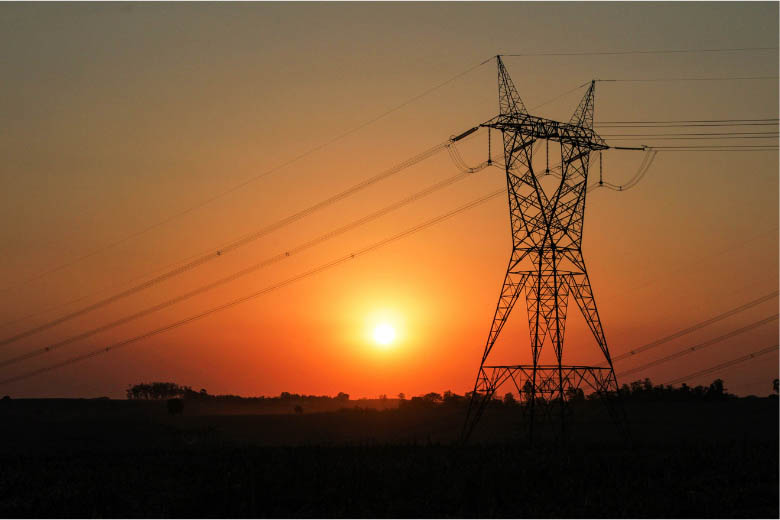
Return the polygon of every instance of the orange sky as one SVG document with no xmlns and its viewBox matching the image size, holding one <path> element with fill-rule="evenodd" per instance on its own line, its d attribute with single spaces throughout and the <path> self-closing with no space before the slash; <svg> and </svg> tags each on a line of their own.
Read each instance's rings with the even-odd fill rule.
<svg viewBox="0 0 780 520">
<path fill-rule="evenodd" d="M 498 53 L 777 46 L 778 6 L 770 3 L 505 4 L 6 4 L 0 5 L 0 56 L 5 72 L 0 92 L 2 176 L 0 289 L 0 324 L 35 315 L 0 327 L 2 339 L 72 311 L 303 209 L 497 114 L 496 71 L 492 62 L 307 157 L 184 216 L 29 283 L 27 279 L 160 222 L 335 137 Z M 471 389 L 510 249 L 506 198 L 499 197 L 403 240 L 243 304 L 105 355 L 0 388 L 12 396 L 121 396 L 129 383 L 167 379 L 218 393 L 254 395 L 289 392 L 362 396 Z M 642 184 L 624 193 L 597 190 L 588 195 L 583 249 L 610 348 L 614 356 L 768 293 L 778 287 L 778 154 L 768 153 L 660 153 Z M 1 361 L 113 321 L 281 253 L 457 173 L 445 151 L 354 196 L 198 268 L 99 310 L 1 348 Z M 491 167 L 392 214 L 200 296 L 30 361 L 0 368 L 1 380 L 152 330 L 258 290 L 378 241 L 504 186 L 504 172 Z M 754 53 L 505 58 L 525 105 L 533 108 L 591 79 L 778 75 L 777 52 Z M 778 117 L 777 81 L 597 83 L 596 120 L 748 119 Z M 696 353 L 632 376 L 664 382 L 778 342 L 777 321 Z M 616 366 L 623 371 L 777 313 L 777 298 Z M 779 368 L 775 353 L 691 383 L 723 377 L 730 392 L 766 394 Z M 496 348 L 497 359 L 529 362 L 525 308 L 517 307 Z M 572 362 L 598 362 L 597 350 L 572 302 L 564 357 Z M 605 152 L 604 177 L 617 184 L 631 177 L 642 161 L 642 152 Z M 531 113 L 567 121 L 583 92 L 579 89 Z M 458 145 L 467 163 L 476 165 L 488 157 L 484 130 Z M 379 320 L 397 323 L 398 339 L 392 348 L 378 349 L 369 332 Z"/>
</svg>

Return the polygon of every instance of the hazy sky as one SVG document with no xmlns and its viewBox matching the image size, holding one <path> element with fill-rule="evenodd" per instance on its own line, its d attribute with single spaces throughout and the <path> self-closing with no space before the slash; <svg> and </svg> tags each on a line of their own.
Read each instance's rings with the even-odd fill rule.
<svg viewBox="0 0 780 520">
<path fill-rule="evenodd" d="M 0 4 L 1 205 L 0 337 L 6 338 L 79 309 L 288 216 L 494 116 L 498 109 L 494 60 L 340 140 L 332 139 L 497 54 L 763 47 L 778 47 L 778 3 L 484 3 L 308 3 Z M 0 394 L 19 396 L 121 396 L 129 383 L 167 379 L 217 393 L 253 395 L 289 392 L 366 396 L 471 389 L 511 248 L 506 198 L 498 198 L 369 254 L 214 315 L 101 356 L 0 388 Z M 778 152 L 715 153 L 663 151 L 637 188 L 621 193 L 597 189 L 588 196 L 583 249 L 611 352 L 618 355 L 778 289 Z M 0 348 L 0 362 L 122 318 L 284 252 L 458 173 L 445 151 L 316 214 L 138 294 Z M 0 380 L 22 374 L 166 325 L 279 282 L 392 235 L 505 186 L 504 172 L 490 167 L 387 216 L 206 293 L 27 361 L 0 367 Z M 572 89 L 592 79 L 778 76 L 778 51 L 724 53 L 506 57 L 506 65 L 529 109 L 571 91 L 532 113 L 567 121 L 584 91 Z M 778 80 L 597 83 L 596 121 L 619 121 L 777 118 Z M 621 383 L 646 376 L 661 383 L 778 343 L 777 320 L 693 354 L 632 375 Z M 778 313 L 776 298 L 616 366 L 619 373 Z M 777 353 L 690 382 L 697 385 L 722 376 L 730 392 L 767 394 L 778 371 Z M 497 360 L 530 360 L 525 308 L 517 307 L 496 349 Z M 565 362 L 598 362 L 597 350 L 581 318 L 570 304 Z M 328 141 L 328 146 L 187 214 L 82 260 L 76 259 L 154 225 Z M 607 151 L 603 157 L 604 178 L 619 185 L 636 173 L 644 152 Z M 474 166 L 487 158 L 487 135 L 483 130 L 458 146 L 466 162 Z M 373 325 L 392 321 L 399 335 L 393 347 L 380 350 L 369 338 Z M 601 133 L 651 133 L 654 129 L 603 129 Z"/>
</svg>

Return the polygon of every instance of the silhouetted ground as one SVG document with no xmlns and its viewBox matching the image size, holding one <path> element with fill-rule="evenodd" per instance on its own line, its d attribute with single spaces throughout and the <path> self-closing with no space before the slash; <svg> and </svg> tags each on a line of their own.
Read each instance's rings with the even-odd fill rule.
<svg viewBox="0 0 780 520">
<path fill-rule="evenodd" d="M 89 400 L 13 400 L 0 402 L 0 515 L 10 517 L 613 517 L 778 517 L 778 408 L 777 399 L 735 399 L 723 401 L 684 403 L 635 403 L 627 405 L 635 442 L 632 448 L 621 441 L 598 403 L 583 403 L 569 419 L 567 443 L 553 440 L 559 429 L 543 429 L 533 449 L 524 441 L 517 409 L 498 407 L 487 412 L 471 444 L 461 448 L 452 443 L 459 433 L 465 410 L 453 407 L 279 415 L 196 415 L 186 407 L 182 416 L 169 416 L 164 402 Z"/>
</svg>

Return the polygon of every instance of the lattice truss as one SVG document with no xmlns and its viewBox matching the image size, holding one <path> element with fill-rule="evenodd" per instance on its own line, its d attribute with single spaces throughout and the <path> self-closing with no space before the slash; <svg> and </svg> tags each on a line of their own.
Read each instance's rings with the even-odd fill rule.
<svg viewBox="0 0 780 520">
<path fill-rule="evenodd" d="M 535 376 L 532 365 L 500 365 L 495 366 L 482 366 L 478 375 L 479 382 L 478 387 L 485 389 L 496 389 L 508 383 L 518 394 L 521 402 L 529 402 L 533 395 L 538 400 L 550 402 L 559 398 L 561 389 L 568 400 L 582 394 L 578 391 L 585 393 L 589 392 L 604 393 L 613 389 L 613 379 L 609 368 L 586 366 L 563 366 L 560 371 L 558 365 L 537 365 Z"/>
<path fill-rule="evenodd" d="M 617 382 L 581 249 L 590 153 L 609 148 L 593 129 L 594 85 L 592 81 L 568 124 L 530 115 L 522 101 L 501 59 L 497 56 L 500 114 L 483 125 L 500 131 L 502 135 L 513 248 L 480 365 L 467 421 L 467 432 L 480 416 L 485 403 L 501 385 L 511 381 L 523 400 L 533 402 L 537 396 L 564 402 L 583 386 L 601 394 L 617 390 Z M 487 366 L 486 362 L 515 304 L 524 294 L 529 325 L 532 364 L 528 365 Z M 582 313 L 607 363 L 607 368 L 586 366 L 562 365 L 565 326 L 570 295 Z M 547 172 L 536 173 L 533 164 L 534 145 L 545 141 L 556 142 L 560 145 L 560 183 L 551 195 L 545 193 L 538 178 Z M 557 365 L 539 366 L 539 357 L 545 341 L 553 347 Z"/>
</svg>

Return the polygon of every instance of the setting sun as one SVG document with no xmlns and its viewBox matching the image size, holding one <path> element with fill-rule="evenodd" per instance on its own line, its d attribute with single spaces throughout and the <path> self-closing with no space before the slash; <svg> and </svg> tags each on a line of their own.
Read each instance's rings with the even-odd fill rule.
<svg viewBox="0 0 780 520">
<path fill-rule="evenodd" d="M 373 335 L 374 339 L 377 343 L 381 345 L 386 346 L 390 344 L 395 340 L 396 336 L 396 332 L 394 328 L 390 325 L 386 323 L 381 323 L 375 327 Z"/>
</svg>

